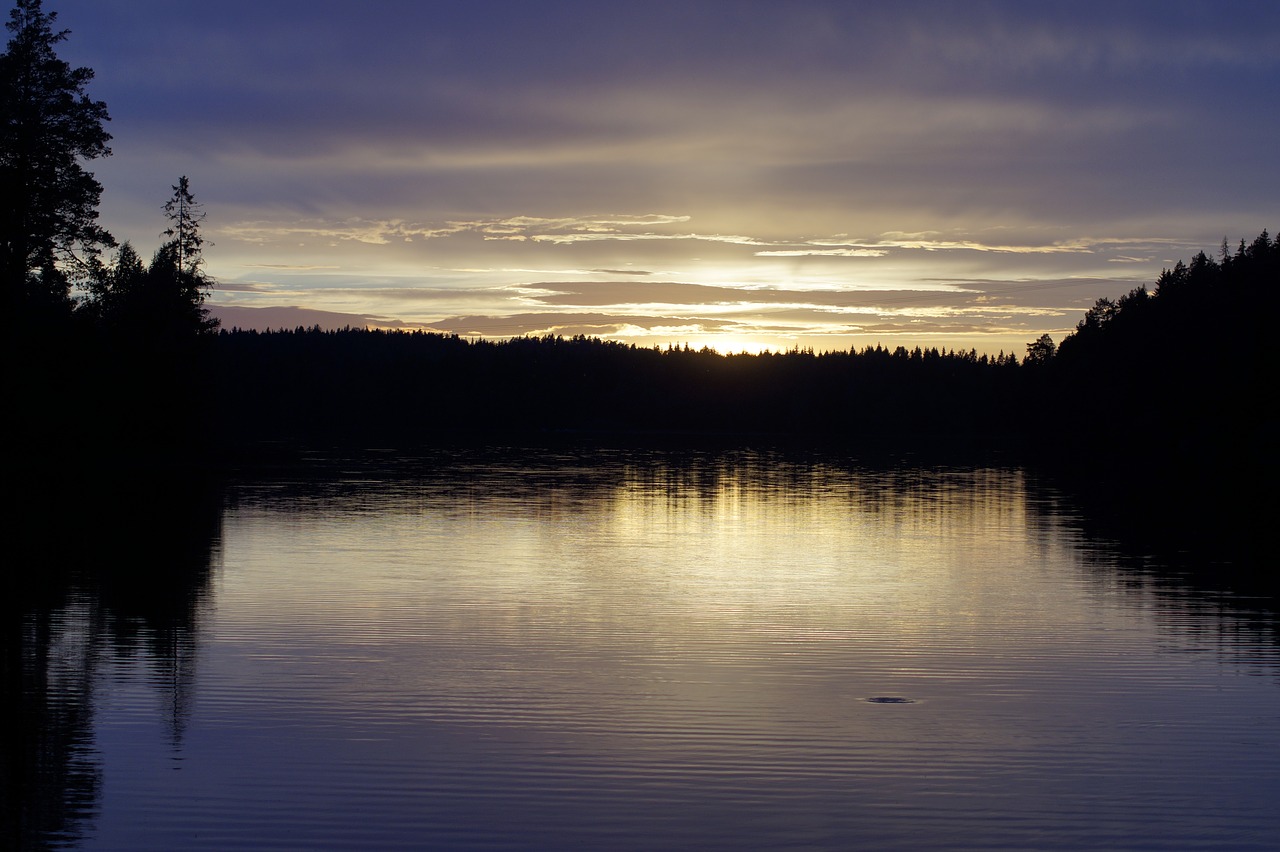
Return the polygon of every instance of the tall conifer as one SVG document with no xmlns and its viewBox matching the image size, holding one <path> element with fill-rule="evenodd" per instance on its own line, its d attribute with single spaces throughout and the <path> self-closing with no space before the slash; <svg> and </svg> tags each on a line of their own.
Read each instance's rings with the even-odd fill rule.
<svg viewBox="0 0 1280 852">
<path fill-rule="evenodd" d="M 7 316 L 25 312 L 40 303 L 70 307 L 69 280 L 92 268 L 102 247 L 115 244 L 110 235 L 97 224 L 101 186 L 83 162 L 109 155 L 106 105 L 87 96 L 86 87 L 95 74 L 89 68 L 73 68 L 57 56 L 55 48 L 69 33 L 55 28 L 57 13 L 43 11 L 40 0 L 17 0 L 6 26 L 11 35 L 4 53 L 0 55 L 0 289 Z"/>
</svg>

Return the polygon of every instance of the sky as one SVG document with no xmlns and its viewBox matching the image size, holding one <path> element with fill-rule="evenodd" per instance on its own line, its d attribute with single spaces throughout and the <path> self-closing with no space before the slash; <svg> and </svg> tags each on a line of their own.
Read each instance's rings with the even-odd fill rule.
<svg viewBox="0 0 1280 852">
<path fill-rule="evenodd" d="M 44 0 L 70 34 L 59 55 L 97 72 L 89 93 L 109 106 L 113 156 L 90 164 L 103 185 L 102 225 L 146 256 L 160 243 L 163 204 L 183 174 L 205 210 L 206 271 L 218 281 L 209 302 L 226 327 L 363 326 L 436 330 L 474 337 L 581 334 L 649 346 L 675 343 L 731 351 L 917 346 L 1018 353 L 1044 332 L 1061 341 L 1096 300 L 1150 284 L 1175 261 L 1280 228 L 1280 5 L 1270 2 L 931 2 L 524 0 L 415 0 L 217 0 L 213 2 Z"/>
</svg>

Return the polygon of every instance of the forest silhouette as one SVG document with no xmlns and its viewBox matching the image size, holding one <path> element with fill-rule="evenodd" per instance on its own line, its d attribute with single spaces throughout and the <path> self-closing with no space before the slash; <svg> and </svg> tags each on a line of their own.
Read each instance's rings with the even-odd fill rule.
<svg viewBox="0 0 1280 852">
<path fill-rule="evenodd" d="M 856 447 L 887 446 L 910 451 L 999 448 L 1070 459 L 1110 473 L 1136 463 L 1209 481 L 1228 470 L 1274 471 L 1268 394 L 1277 370 L 1267 325 L 1275 314 L 1280 249 L 1267 233 L 1211 258 L 1202 252 L 1119 299 L 1101 299 L 1059 345 L 1046 335 L 1028 343 L 1024 358 L 940 349 L 868 347 L 858 351 L 727 354 L 685 347 L 648 348 L 580 336 L 478 340 L 418 331 L 301 328 L 266 332 L 218 328 L 205 303 L 214 282 L 203 272 L 202 210 L 185 175 L 161 209 L 167 225 L 149 264 L 96 223 L 101 187 L 85 165 L 110 153 L 106 106 L 86 94 L 93 71 L 66 65 L 55 50 L 68 35 L 38 0 L 17 0 L 7 25 L 11 38 L 0 60 L 0 185 L 5 199 L 0 224 L 5 396 L 12 414 L 10 463 L 92 465 L 149 462 L 204 466 L 271 446 L 408 445 L 445 441 L 561 439 L 605 435 L 635 440 L 685 436 L 818 442 Z"/>
<path fill-rule="evenodd" d="M 232 435 L 265 439 L 389 442 L 492 433 L 733 434 L 817 439 L 841 443 L 865 440 L 1037 448 L 1044 452 L 1090 453 L 1106 445 L 1133 457 L 1149 453 L 1237 463 L 1269 444 L 1267 380 L 1275 375 L 1275 350 L 1266 341 L 1280 279 L 1280 249 L 1266 232 L 1216 261 L 1202 253 L 1162 274 L 1151 292 L 1142 287 L 1116 300 L 1100 299 L 1058 347 L 1046 336 L 1029 344 L 1024 360 L 951 350 L 868 347 L 858 351 L 728 354 L 685 347 L 647 348 L 580 336 L 474 340 L 436 333 L 368 330 L 222 331 L 213 346 L 215 379 Z"/>
</svg>

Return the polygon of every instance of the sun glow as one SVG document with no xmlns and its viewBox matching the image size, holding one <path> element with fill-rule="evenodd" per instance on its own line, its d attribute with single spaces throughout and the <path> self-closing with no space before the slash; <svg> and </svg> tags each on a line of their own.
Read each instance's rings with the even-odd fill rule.
<svg viewBox="0 0 1280 852">
<path fill-rule="evenodd" d="M 781 342 L 750 335 L 730 333 L 718 333 L 691 337 L 687 342 L 691 349 L 709 348 L 723 355 L 742 354 L 758 355 L 766 351 L 784 351 L 791 347 Z"/>
</svg>

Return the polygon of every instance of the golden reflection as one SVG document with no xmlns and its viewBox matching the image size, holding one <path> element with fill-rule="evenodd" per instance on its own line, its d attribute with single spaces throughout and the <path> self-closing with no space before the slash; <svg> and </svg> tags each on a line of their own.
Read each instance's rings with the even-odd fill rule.
<svg viewBox="0 0 1280 852">
<path fill-rule="evenodd" d="M 360 604 L 366 614 L 430 602 L 459 603 L 512 617 L 567 608 L 576 618 L 628 623 L 631 632 L 714 631 L 726 629 L 775 630 L 774 615 L 785 610 L 788 628 L 815 635 L 877 634 L 908 636 L 934 631 L 978 607 L 982 598 L 1040 559 L 1041 536 L 1028 526 L 1023 476 L 1012 470 L 861 469 L 748 452 L 724 456 L 547 458 L 535 465 L 489 463 L 436 470 L 424 478 L 367 478 L 313 498 L 313 514 L 284 511 L 294 501 L 267 499 L 229 515 L 227 565 L 252 567 L 253 575 L 228 570 L 230 595 L 243 583 L 243 603 L 259 618 L 288 620 L 304 609 L 309 619 Z"/>
</svg>

